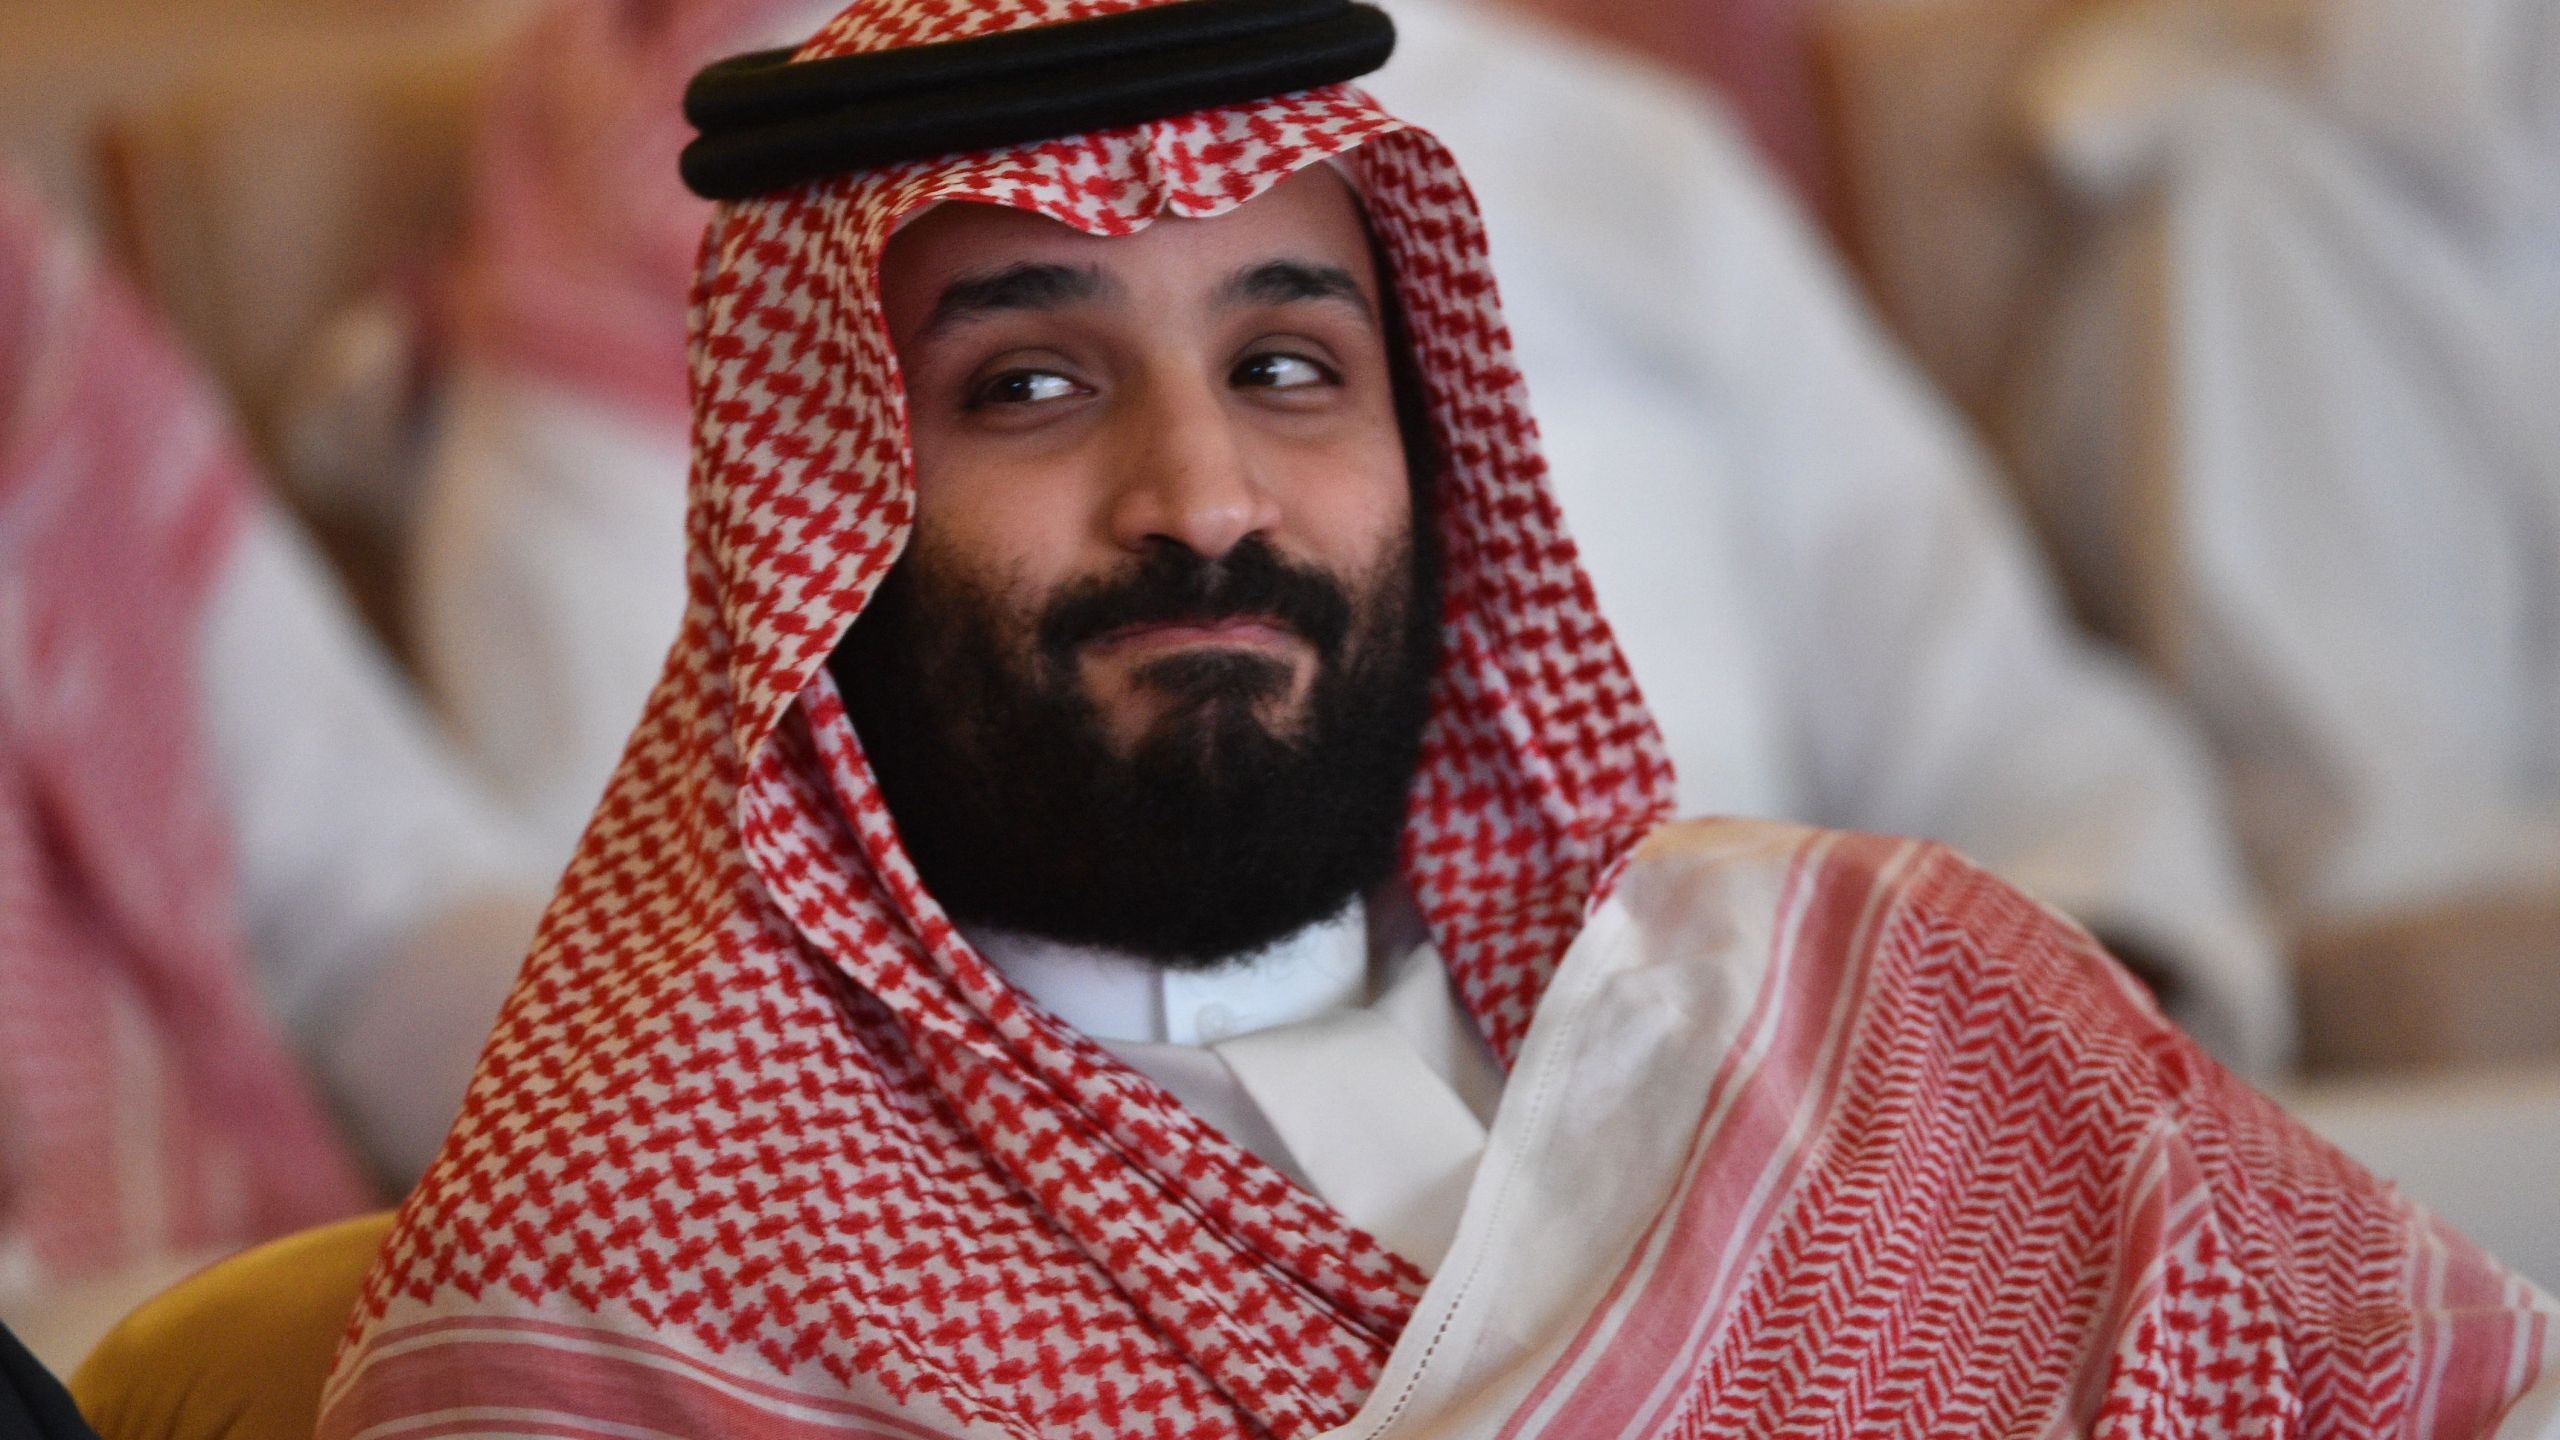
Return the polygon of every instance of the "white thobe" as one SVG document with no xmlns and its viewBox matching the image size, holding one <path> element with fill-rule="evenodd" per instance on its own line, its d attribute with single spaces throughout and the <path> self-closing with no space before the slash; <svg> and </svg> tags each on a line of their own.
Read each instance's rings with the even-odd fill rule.
<svg viewBox="0 0 2560 1440">
<path fill-rule="evenodd" d="M 1482 199 L 1508 311 L 1566 515 L 1678 769 L 1683 813 L 1763 814 L 1944 839 L 2110 936 L 2143 946 L 2183 981 L 2180 1017 L 2226 1060 L 2260 1073 L 2281 1062 L 2290 1036 L 2282 982 L 2221 828 L 2211 774 L 2180 720 L 2124 666 L 2071 635 L 1980 455 L 1876 332 L 1807 228 L 1702 92 L 1559 36 L 1432 0 L 1392 0 L 1403 40 L 1375 92 L 1451 145 Z M 429 482 L 417 594 L 424 669 L 458 724 L 566 851 L 619 752 L 681 614 L 682 428 L 464 361 Z"/>
<path fill-rule="evenodd" d="M 1388 918 L 1373 929 L 1365 906 L 1357 904 L 1246 959 L 1203 970 L 1168 969 L 1125 954 L 977 927 L 968 931 L 973 944 L 1027 994 L 1158 1084 L 1236 1143 L 1284 1172 L 1427 1274 L 1438 1266 L 1456 1231 L 1503 1087 L 1500 1069 L 1456 1000 L 1440 958 L 1406 907 L 1379 907 Z"/>
</svg>

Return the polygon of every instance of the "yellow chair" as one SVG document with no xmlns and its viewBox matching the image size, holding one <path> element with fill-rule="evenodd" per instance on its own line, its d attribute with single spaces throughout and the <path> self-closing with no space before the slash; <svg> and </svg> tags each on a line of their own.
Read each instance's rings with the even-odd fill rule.
<svg viewBox="0 0 2560 1440">
<path fill-rule="evenodd" d="M 69 1388 L 83 1413 L 104 1440 L 309 1440 L 316 1423 L 320 1395 L 340 1334 L 393 1217 L 384 1211 L 288 1236 L 211 1265 L 148 1302 L 112 1329 L 73 1374 Z"/>
</svg>

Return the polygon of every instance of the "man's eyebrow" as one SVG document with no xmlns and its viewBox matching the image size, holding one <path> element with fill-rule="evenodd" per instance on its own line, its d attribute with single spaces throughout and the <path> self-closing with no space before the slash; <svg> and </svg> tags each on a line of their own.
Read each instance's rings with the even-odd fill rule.
<svg viewBox="0 0 2560 1440">
<path fill-rule="evenodd" d="M 1348 303 L 1375 323 L 1375 309 L 1350 271 L 1333 264 L 1296 260 L 1272 260 L 1241 269 L 1222 286 L 1218 298 L 1224 304 L 1279 304 L 1307 300 L 1330 300 Z"/>
<path fill-rule="evenodd" d="M 1119 289 L 1116 282 L 1096 267 L 1025 261 L 986 272 L 962 275 L 944 286 L 922 328 L 922 334 L 931 335 L 968 320 L 998 312 L 1048 309 L 1103 298 Z"/>
</svg>

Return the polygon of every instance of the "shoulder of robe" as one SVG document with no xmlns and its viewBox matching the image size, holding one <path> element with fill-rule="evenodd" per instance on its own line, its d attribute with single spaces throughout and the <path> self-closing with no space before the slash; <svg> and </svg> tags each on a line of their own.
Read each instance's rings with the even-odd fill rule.
<svg viewBox="0 0 2560 1440">
<path fill-rule="evenodd" d="M 1811 972 L 1864 975 L 1867 1027 L 1901 1031 L 1973 1025 L 1995 1009 L 2039 1049 L 2068 1053 L 2086 1061 L 2112 1055 L 2124 1082 L 2165 1095 L 2187 1091 L 2209 1061 L 2164 1017 L 2147 990 L 2074 921 L 1942 844 L 1768 820 L 1713 818 L 1665 823 L 1636 849 L 1607 895 L 1649 930 L 1716 939 L 1697 948 L 1706 963 L 1764 962 L 1733 946 L 1795 947 L 1790 962 Z"/>
</svg>

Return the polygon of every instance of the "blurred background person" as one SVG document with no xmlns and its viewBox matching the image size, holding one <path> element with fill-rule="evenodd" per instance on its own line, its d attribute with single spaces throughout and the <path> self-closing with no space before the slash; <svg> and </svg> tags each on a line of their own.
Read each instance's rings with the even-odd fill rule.
<svg viewBox="0 0 2560 1440">
<path fill-rule="evenodd" d="M 2294 940 L 2321 1064 L 2560 1058 L 2560 410 L 2560 10 L 2534 2 L 2446 7 L 2417 0 L 2317 0 L 2276 43 L 2233 47 L 2202 12 L 2153 5 L 2062 30 L 2027 82 L 2046 155 L 2090 215 L 2076 272 L 2020 386 L 2024 452 L 2065 555 L 2100 576 L 2205 724 L 2228 771 L 2247 849 Z M 2148 514 L 2143 525 L 2071 497 L 2111 496 Z"/>
<path fill-rule="evenodd" d="M 437 317 L 447 335 L 410 552 L 409 616 L 422 679 L 495 788 L 567 858 L 657 677 L 684 604 L 682 529 L 689 441 L 684 327 L 707 206 L 681 189 L 674 159 L 692 133 L 680 110 L 685 83 L 709 59 L 802 38 L 834 13 L 818 0 L 572 0 L 545 6 L 500 62 L 473 151 L 466 225 Z"/>
<path fill-rule="evenodd" d="M 300 537 L 266 497 L 220 402 L 114 277 L 0 171 L 0 991 L 0 1312 L 49 1364 L 66 1364 L 107 1321 L 177 1275 L 240 1244 L 376 1204 L 382 1194 L 337 1135 L 331 1108 L 353 1120 L 366 1159 L 404 1183 L 459 1102 L 461 1076 L 411 1069 L 418 1048 L 475 1051 L 532 927 L 526 857 L 448 768 Z"/>
<path fill-rule="evenodd" d="M 2560 20 L 2546 4 L 2438 6 L 2392 0 L 1844 0 L 1820 6 L 1817 50 L 1834 99 L 1828 121 L 1847 237 L 1900 335 L 2001 448 L 2081 617 L 2131 649 L 2196 711 L 2232 787 L 2234 818 L 2295 965 L 2309 1062 L 2323 1070 L 2560 1060 L 2560 902 L 2551 706 L 2554 533 L 2548 512 L 2560 455 L 2540 392 L 2554 379 Z"/>
<path fill-rule="evenodd" d="M 362 1194 L 357 1177 L 260 1005 L 243 952 L 228 832 L 200 721 L 199 631 L 251 491 L 218 411 L 147 332 L 140 312 L 12 187 L 0 189 L 0 634 L 0 987 L 0 1095 L 7 1148 L 0 1172 L 0 1292 L 14 1305 L 106 1275 L 206 1253 L 352 1208 Z"/>
</svg>

